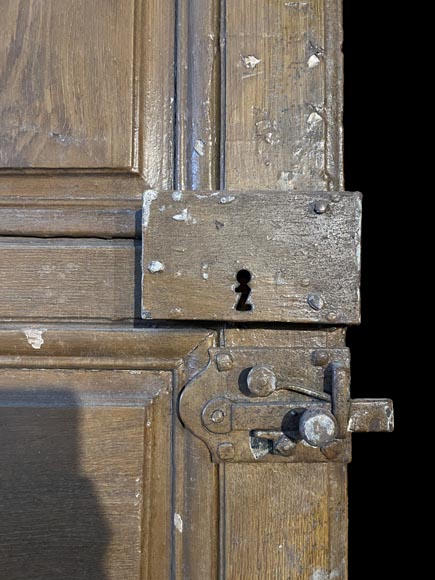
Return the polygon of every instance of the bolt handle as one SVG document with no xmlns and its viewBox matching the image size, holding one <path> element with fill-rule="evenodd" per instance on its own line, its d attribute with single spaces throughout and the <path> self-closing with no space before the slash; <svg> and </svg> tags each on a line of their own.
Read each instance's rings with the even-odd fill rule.
<svg viewBox="0 0 435 580">
<path fill-rule="evenodd" d="M 337 434 L 337 423 L 336 419 L 332 413 L 325 409 L 307 409 L 301 416 L 299 424 L 299 431 L 302 439 L 311 446 L 320 448 L 328 445 L 333 442 Z"/>
</svg>

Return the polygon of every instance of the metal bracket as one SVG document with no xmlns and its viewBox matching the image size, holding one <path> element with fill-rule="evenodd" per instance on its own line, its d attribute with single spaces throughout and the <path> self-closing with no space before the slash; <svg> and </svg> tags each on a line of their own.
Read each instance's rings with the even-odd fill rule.
<svg viewBox="0 0 435 580">
<path fill-rule="evenodd" d="M 204 371 L 192 379 L 180 394 L 179 415 L 185 426 L 207 444 L 214 462 L 349 462 L 351 457 L 351 432 L 393 431 L 393 403 L 386 399 L 350 399 L 349 349 L 263 348 L 234 347 L 209 349 L 210 360 Z"/>
</svg>

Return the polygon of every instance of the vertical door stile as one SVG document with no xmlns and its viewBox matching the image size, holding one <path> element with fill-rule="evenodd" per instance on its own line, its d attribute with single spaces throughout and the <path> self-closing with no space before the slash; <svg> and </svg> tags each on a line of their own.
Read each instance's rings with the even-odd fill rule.
<svg viewBox="0 0 435 580">
<path fill-rule="evenodd" d="M 280 0 L 227 2 L 222 1 L 222 25 L 225 35 L 223 84 L 222 135 L 225 135 L 222 180 L 227 190 L 338 190 L 343 188 L 341 111 L 342 105 L 341 0 L 310 0 L 306 2 L 284 2 Z M 347 575 L 347 487 L 345 465 L 317 464 L 246 465 L 229 463 L 220 465 L 221 504 L 222 580 L 245 578 L 313 580 L 323 578 L 345 579 Z"/>
<path fill-rule="evenodd" d="M 213 191 L 220 188 L 221 110 L 221 48 L 220 44 L 221 0 L 176 0 L 176 59 L 175 92 L 176 98 L 174 144 L 174 188 L 180 197 L 185 190 Z M 217 580 L 219 572 L 219 495 L 218 466 L 210 462 L 208 449 L 174 416 L 173 463 L 173 509 L 174 521 L 172 578 L 195 580 Z M 186 381 L 185 368 L 175 370 L 174 395 L 177 398 Z M 207 348 L 197 364 L 199 369 L 207 363 Z"/>
</svg>

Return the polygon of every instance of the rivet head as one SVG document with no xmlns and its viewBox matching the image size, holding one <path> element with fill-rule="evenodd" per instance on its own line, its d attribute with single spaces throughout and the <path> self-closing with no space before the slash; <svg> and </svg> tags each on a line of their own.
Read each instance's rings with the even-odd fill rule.
<svg viewBox="0 0 435 580">
<path fill-rule="evenodd" d="M 233 366 L 233 359 L 231 355 L 227 353 L 221 353 L 223 354 L 219 354 L 216 358 L 216 362 L 218 370 L 222 372 L 225 371 L 231 370 Z"/>
<path fill-rule="evenodd" d="M 218 446 L 217 451 L 218 457 L 222 460 L 229 460 L 234 458 L 235 452 L 234 446 L 232 443 L 227 442 L 223 443 L 222 443 Z"/>
<path fill-rule="evenodd" d="M 329 322 L 334 322 L 336 321 L 338 317 L 337 313 L 333 312 L 329 312 L 326 317 Z"/>
<path fill-rule="evenodd" d="M 296 447 L 296 443 L 289 438 L 283 434 L 273 446 L 273 452 L 282 456 L 288 457 L 294 453 Z"/>
<path fill-rule="evenodd" d="M 301 437 L 310 445 L 316 447 L 322 447 L 326 446 L 334 441 L 336 435 L 337 427 L 336 420 L 332 413 L 327 410 L 317 409 L 309 409 L 303 413 L 300 420 L 299 429 Z"/>
<path fill-rule="evenodd" d="M 330 357 L 328 351 L 324 350 L 317 350 L 313 352 L 312 357 L 312 362 L 314 366 L 325 366 L 329 363 Z"/>
<path fill-rule="evenodd" d="M 307 302 L 308 304 L 313 310 L 318 311 L 322 309 L 324 305 L 324 301 L 321 295 L 315 294 L 309 294 L 307 297 Z"/>
<path fill-rule="evenodd" d="M 320 215 L 326 213 L 329 207 L 327 202 L 323 200 L 316 200 L 318 201 L 314 202 L 313 208 L 315 213 Z"/>
<path fill-rule="evenodd" d="M 220 409 L 217 409 L 212 413 L 210 418 L 213 423 L 222 423 L 225 417 L 225 413 Z"/>
<path fill-rule="evenodd" d="M 250 369 L 247 378 L 247 386 L 250 393 L 255 396 L 262 397 L 266 397 L 276 390 L 276 377 L 272 367 L 265 365 L 256 365 Z"/>
</svg>

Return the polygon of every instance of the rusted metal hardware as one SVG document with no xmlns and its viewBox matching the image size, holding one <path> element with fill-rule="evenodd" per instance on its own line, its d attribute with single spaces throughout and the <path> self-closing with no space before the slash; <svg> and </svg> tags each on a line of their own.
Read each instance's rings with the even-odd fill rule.
<svg viewBox="0 0 435 580">
<path fill-rule="evenodd" d="M 234 348 L 214 348 L 209 350 L 210 360 L 206 368 L 186 385 L 181 394 L 178 413 L 185 426 L 207 444 L 214 462 L 349 462 L 351 457 L 351 432 L 393 431 L 393 403 L 386 399 L 350 399 L 349 352 L 347 348 L 314 350 L 305 348 L 261 348 L 239 347 Z"/>
</svg>

